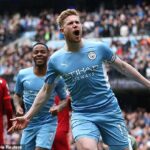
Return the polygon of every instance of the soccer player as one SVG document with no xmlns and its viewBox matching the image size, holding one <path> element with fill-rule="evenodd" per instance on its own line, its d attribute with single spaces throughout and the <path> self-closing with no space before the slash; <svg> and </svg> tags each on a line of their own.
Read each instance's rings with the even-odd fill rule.
<svg viewBox="0 0 150 150">
<path fill-rule="evenodd" d="M 76 10 L 72 9 L 67 9 L 61 13 L 58 17 L 58 23 L 60 27 L 60 30 L 64 35 L 66 43 L 64 47 L 53 54 L 49 60 L 48 65 L 47 73 L 44 86 L 42 87 L 35 100 L 30 110 L 22 117 L 14 118 L 13 121 L 18 121 L 10 130 L 18 130 L 24 128 L 27 124 L 27 120 L 30 120 L 33 116 L 39 109 L 42 104 L 47 100 L 47 96 L 51 91 L 55 78 L 60 75 L 64 78 L 66 84 L 72 98 L 71 105 L 72 108 L 71 125 L 73 136 L 76 142 L 77 148 L 79 150 L 98 150 L 97 146 L 99 139 L 101 133 L 103 142 L 108 145 L 111 150 L 129 150 L 129 145 L 128 134 L 123 116 L 121 110 L 119 106 L 116 98 L 110 86 L 106 75 L 106 71 L 104 67 L 104 63 L 108 63 L 108 64 L 116 69 L 123 74 L 129 77 L 134 79 L 145 86 L 150 90 L 150 81 L 145 78 L 134 68 L 130 65 L 123 61 L 112 52 L 111 49 L 101 42 L 97 42 L 87 41 L 82 39 L 82 27 L 79 14 Z"/>
<path fill-rule="evenodd" d="M 47 100 L 40 110 L 32 119 L 24 130 L 21 139 L 22 150 L 46 150 L 51 149 L 52 145 L 55 135 L 57 124 L 57 117 L 49 113 L 49 108 L 53 105 L 54 101 L 54 98 L 56 94 L 59 96 L 62 101 L 61 106 L 59 105 L 58 111 L 65 103 L 66 95 L 66 93 L 64 81 L 60 79 L 56 79 L 55 84 L 53 90 L 51 94 L 47 95 Z M 33 67 L 31 67 L 24 69 L 20 70 L 18 75 L 17 76 L 14 98 L 14 103 L 17 115 L 23 115 L 23 111 L 22 104 L 23 103 L 25 108 L 25 112 L 27 112 L 30 108 L 35 98 L 35 97 L 43 85 L 47 67 L 47 61 L 49 56 L 49 52 L 48 48 L 45 44 L 41 43 L 36 43 L 33 47 L 32 51 L 32 55 L 34 63 Z"/>
<path fill-rule="evenodd" d="M 11 99 L 10 93 L 8 87 L 8 85 L 5 79 L 1 78 L 0 79 L 0 145 L 4 144 L 4 140 L 3 133 L 4 135 L 3 119 L 4 112 L 6 112 L 7 118 L 7 126 L 8 130 L 12 125 L 12 122 L 10 120 L 12 117 L 12 112 L 13 114 L 12 110 Z"/>
</svg>

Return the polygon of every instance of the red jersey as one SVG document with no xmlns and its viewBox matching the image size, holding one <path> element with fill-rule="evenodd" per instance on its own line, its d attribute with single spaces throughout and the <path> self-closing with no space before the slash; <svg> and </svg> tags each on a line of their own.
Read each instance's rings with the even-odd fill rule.
<svg viewBox="0 0 150 150">
<path fill-rule="evenodd" d="M 12 110 L 11 99 L 10 94 L 7 83 L 6 82 L 4 79 L 0 78 L 0 134 L 1 132 L 0 137 L 0 144 L 3 144 L 4 140 L 3 142 L 3 134 L 2 134 L 4 130 L 3 127 L 3 115 L 5 111 L 7 116 L 7 121 L 8 125 L 7 128 L 10 128 L 12 126 L 12 122 L 10 120 L 12 117 Z"/>
<path fill-rule="evenodd" d="M 69 116 L 70 107 L 68 104 L 68 106 L 64 108 L 61 112 L 59 112 L 57 116 L 58 116 L 58 125 L 57 130 L 60 131 L 60 130 L 63 131 L 69 132 L 69 121 L 70 123 Z M 58 105 L 60 100 L 60 99 L 57 95 L 55 98 L 55 104 Z"/>
<path fill-rule="evenodd" d="M 68 101 L 68 105 L 60 112 L 57 114 L 58 120 L 58 124 L 56 133 L 52 148 L 52 150 L 70 150 L 70 145 L 68 133 L 69 133 L 69 121 L 70 123 L 69 115 L 70 107 L 69 102 L 71 101 Z M 60 99 L 57 95 L 55 98 L 55 104 L 58 105 L 60 100 Z"/>
</svg>

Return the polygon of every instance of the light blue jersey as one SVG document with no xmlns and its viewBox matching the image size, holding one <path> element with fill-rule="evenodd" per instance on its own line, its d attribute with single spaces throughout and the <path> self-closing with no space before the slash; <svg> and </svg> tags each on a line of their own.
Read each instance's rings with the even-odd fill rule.
<svg viewBox="0 0 150 150">
<path fill-rule="evenodd" d="M 29 68 L 20 70 L 20 71 L 17 77 L 15 89 L 15 93 L 23 96 L 23 100 L 25 109 L 25 113 L 26 112 L 30 109 L 37 94 L 41 88 L 43 86 L 45 77 L 39 77 L 35 75 L 33 71 L 33 67 L 31 67 Z M 56 85 L 51 95 L 49 100 L 44 104 L 40 110 L 32 119 L 25 130 L 36 128 L 41 125 L 48 123 L 48 124 L 52 122 L 57 122 L 57 118 L 53 116 L 49 112 L 50 107 L 54 104 L 54 97 L 56 94 L 57 93 L 59 95 L 60 99 L 65 99 L 66 97 L 66 93 L 65 88 L 61 88 L 64 87 L 64 83 L 63 80 L 59 79 L 58 79 L 54 82 L 56 82 Z"/>
<path fill-rule="evenodd" d="M 122 114 L 116 98 L 110 87 L 104 63 L 107 62 L 111 63 L 116 60 L 116 56 L 105 44 L 98 42 L 90 42 L 84 41 L 83 46 L 78 52 L 74 52 L 68 51 L 63 48 L 52 55 L 48 63 L 48 68 L 45 82 L 51 84 L 59 74 L 63 77 L 72 98 L 71 104 L 73 112 L 71 118 L 71 125 L 73 136 L 75 141 L 83 137 L 88 137 L 93 139 L 98 142 L 101 135 L 104 142 L 109 145 L 110 150 L 119 150 L 124 149 L 129 147 L 128 134 Z"/>
<path fill-rule="evenodd" d="M 61 75 L 64 79 L 66 83 L 72 97 L 72 107 L 73 111 L 77 112 L 88 111 L 86 112 L 93 111 L 99 111 L 103 108 L 109 103 L 111 102 L 114 95 L 112 91 L 108 82 L 108 78 L 106 72 L 105 65 L 104 67 L 104 62 L 109 62 L 114 61 L 115 57 L 115 56 L 111 50 L 105 45 L 99 42 L 85 42 L 84 40 L 83 46 L 80 50 L 79 52 L 73 52 L 67 51 L 64 49 L 62 49 L 53 54 L 50 59 L 48 65 L 48 70 L 47 75 L 46 82 L 50 83 L 54 82 L 52 81 L 58 76 L 56 75 Z"/>
</svg>

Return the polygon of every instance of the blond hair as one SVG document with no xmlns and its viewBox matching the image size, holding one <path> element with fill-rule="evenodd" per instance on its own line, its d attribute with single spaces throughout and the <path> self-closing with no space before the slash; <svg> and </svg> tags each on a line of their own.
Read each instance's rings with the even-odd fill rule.
<svg viewBox="0 0 150 150">
<path fill-rule="evenodd" d="M 79 13 L 74 9 L 67 9 L 63 11 L 62 11 L 60 15 L 59 15 L 57 19 L 57 24 L 60 26 L 58 27 L 62 27 L 64 22 L 64 21 L 68 16 L 73 15 L 79 16 Z"/>
</svg>

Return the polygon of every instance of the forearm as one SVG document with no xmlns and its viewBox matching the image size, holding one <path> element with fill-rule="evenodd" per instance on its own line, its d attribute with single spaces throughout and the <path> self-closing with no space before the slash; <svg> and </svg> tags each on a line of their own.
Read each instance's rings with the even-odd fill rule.
<svg viewBox="0 0 150 150">
<path fill-rule="evenodd" d="M 59 105 L 59 112 L 63 110 L 64 108 L 68 106 L 68 100 L 63 100 L 59 103 L 58 107 Z"/>
<path fill-rule="evenodd" d="M 125 62 L 121 62 L 121 66 L 120 64 L 119 68 L 116 68 L 119 72 L 130 78 L 131 78 L 136 81 L 140 83 L 149 88 L 150 88 L 150 81 L 144 77 L 134 68 L 130 65 Z"/>
<path fill-rule="evenodd" d="M 31 118 L 32 120 L 32 118 L 40 109 L 45 103 L 49 98 L 50 96 L 51 89 L 47 89 L 47 87 L 45 86 L 43 86 L 37 95 L 34 101 L 34 102 L 29 110 L 26 114 L 25 117 L 30 120 Z"/>
<path fill-rule="evenodd" d="M 22 105 L 22 99 L 19 95 L 15 94 L 14 94 L 13 99 L 13 103 L 16 111 L 17 109 L 17 107 L 21 107 Z"/>
</svg>

